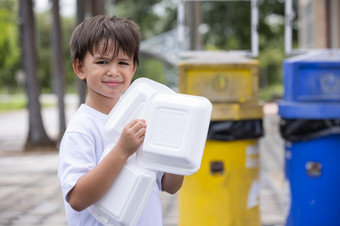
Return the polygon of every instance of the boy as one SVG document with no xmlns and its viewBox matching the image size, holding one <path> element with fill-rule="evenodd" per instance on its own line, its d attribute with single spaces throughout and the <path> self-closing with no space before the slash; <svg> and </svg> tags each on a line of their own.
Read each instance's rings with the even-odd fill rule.
<svg viewBox="0 0 340 226">
<path fill-rule="evenodd" d="M 91 205 L 101 198 L 109 188 L 121 170 L 128 158 L 135 153 L 139 146 L 143 143 L 146 129 L 146 122 L 141 119 L 133 120 L 125 126 L 117 142 L 109 154 L 98 164 L 99 160 L 106 145 L 115 140 L 106 138 L 103 133 L 104 123 L 109 113 L 118 101 L 121 95 L 129 86 L 139 63 L 138 57 L 140 40 L 139 27 L 132 21 L 112 16 L 96 16 L 85 21 L 76 27 L 71 37 L 70 48 L 74 71 L 80 79 L 86 81 L 88 92 L 88 97 L 85 104 L 81 105 L 70 121 L 61 143 L 60 148 L 58 173 L 64 198 L 66 213 L 69 225 L 93 226 L 101 224 L 94 219 L 87 209 Z M 183 181 L 183 176 L 159 172 L 156 186 L 149 199 L 137 225 L 148 225 L 153 226 L 162 225 L 162 213 L 159 195 L 160 189 L 172 194 L 179 190 Z"/>
</svg>

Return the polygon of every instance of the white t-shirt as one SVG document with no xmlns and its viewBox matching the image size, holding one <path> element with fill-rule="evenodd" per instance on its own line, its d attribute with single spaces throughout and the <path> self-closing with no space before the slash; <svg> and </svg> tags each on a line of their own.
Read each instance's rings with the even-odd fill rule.
<svg viewBox="0 0 340 226">
<path fill-rule="evenodd" d="M 94 219 L 87 209 L 83 211 L 78 212 L 72 209 L 68 203 L 67 196 L 68 192 L 74 187 L 80 177 L 94 168 L 98 163 L 106 145 L 112 142 L 103 134 L 103 128 L 107 115 L 100 112 L 92 108 L 87 105 L 83 104 L 71 119 L 60 145 L 59 159 L 58 176 L 60 180 L 64 200 L 67 219 L 70 226 L 101 226 L 101 224 Z M 157 183 L 145 207 L 137 224 L 139 226 L 162 226 L 162 209 L 159 194 L 161 190 L 161 178 L 164 173 L 159 173 L 157 179 Z"/>
</svg>

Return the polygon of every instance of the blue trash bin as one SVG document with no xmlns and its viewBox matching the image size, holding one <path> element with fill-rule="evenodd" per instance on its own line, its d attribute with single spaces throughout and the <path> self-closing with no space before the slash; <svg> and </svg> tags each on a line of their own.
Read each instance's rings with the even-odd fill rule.
<svg viewBox="0 0 340 226">
<path fill-rule="evenodd" d="M 286 178 L 289 183 L 291 198 L 290 209 L 286 221 L 286 225 L 320 226 L 327 225 L 333 226 L 340 225 L 340 197 L 339 193 L 340 187 L 340 179 L 339 175 L 340 169 L 340 135 L 328 135 L 326 136 L 308 141 L 286 143 L 285 174 Z"/>
<path fill-rule="evenodd" d="M 285 150 L 285 175 L 290 191 L 290 204 L 285 226 L 301 226 L 340 225 L 340 152 L 340 52 L 321 51 L 316 53 L 291 58 L 283 61 L 284 79 L 284 93 L 283 100 L 278 103 L 281 120 L 281 135 L 284 128 Z M 302 125 L 307 128 L 297 128 Z"/>
</svg>

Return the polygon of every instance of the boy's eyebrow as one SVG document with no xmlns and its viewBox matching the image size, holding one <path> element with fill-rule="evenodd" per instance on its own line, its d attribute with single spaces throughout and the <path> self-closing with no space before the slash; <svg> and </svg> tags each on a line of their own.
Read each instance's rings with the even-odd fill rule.
<svg viewBox="0 0 340 226">
<path fill-rule="evenodd" d="M 106 56 L 96 55 L 95 54 L 94 59 L 99 60 L 108 60 L 113 58 L 111 58 Z"/>
<path fill-rule="evenodd" d="M 133 60 L 131 58 L 127 57 L 119 57 L 116 59 L 124 61 L 128 61 Z"/>
<path fill-rule="evenodd" d="M 112 57 L 99 55 L 95 55 L 94 58 L 96 60 L 112 60 Z M 117 60 L 128 61 L 132 60 L 132 59 L 128 57 L 123 56 L 121 57 L 117 57 Z"/>
</svg>

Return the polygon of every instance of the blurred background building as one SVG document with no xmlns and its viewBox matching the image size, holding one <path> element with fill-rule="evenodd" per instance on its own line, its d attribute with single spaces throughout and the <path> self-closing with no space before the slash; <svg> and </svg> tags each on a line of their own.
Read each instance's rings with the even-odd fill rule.
<svg viewBox="0 0 340 226">
<path fill-rule="evenodd" d="M 299 23 L 298 36 L 299 48 L 304 49 L 311 49 L 318 48 L 316 49 L 327 48 L 340 48 L 340 13 L 340 0 L 298 0 L 298 25 Z"/>
</svg>

